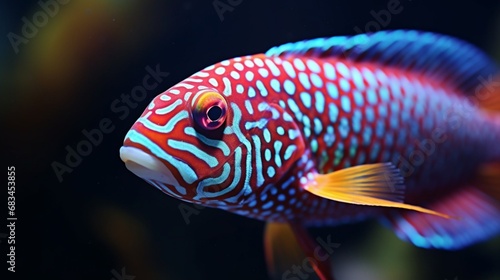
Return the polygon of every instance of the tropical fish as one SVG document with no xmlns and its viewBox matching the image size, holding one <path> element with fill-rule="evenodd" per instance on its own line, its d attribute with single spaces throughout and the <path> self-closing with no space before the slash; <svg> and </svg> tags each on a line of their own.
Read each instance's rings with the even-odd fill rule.
<svg viewBox="0 0 500 280">
<path fill-rule="evenodd" d="M 308 235 L 307 228 L 329 226 L 378 217 L 391 227 L 400 238 L 423 248 L 458 249 L 500 233 L 499 177 L 500 147 L 500 97 L 494 77 L 498 70 L 495 64 L 480 50 L 463 41 L 438 34 L 408 30 L 398 30 L 309 40 L 274 47 L 265 53 L 229 59 L 203 69 L 156 96 L 127 134 L 119 154 L 129 170 L 166 194 L 183 201 L 221 209 L 268 222 L 265 235 L 266 257 L 272 275 L 279 277 L 298 256 L 306 256 L 320 279 L 333 279 L 330 263 L 322 258 L 315 241 Z"/>
</svg>

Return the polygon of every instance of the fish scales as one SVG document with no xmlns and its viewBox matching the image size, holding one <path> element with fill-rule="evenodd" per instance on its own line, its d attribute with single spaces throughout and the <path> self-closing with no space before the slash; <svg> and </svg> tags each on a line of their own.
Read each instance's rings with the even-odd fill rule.
<svg viewBox="0 0 500 280">
<path fill-rule="evenodd" d="M 483 165 L 500 161 L 500 119 L 498 114 L 500 101 L 491 96 L 490 111 L 485 110 L 485 102 L 473 103 L 484 86 L 477 79 L 498 73 L 495 65 L 480 51 L 462 41 L 441 35 L 411 31 L 393 31 L 347 37 L 322 38 L 275 47 L 265 53 L 228 59 L 199 71 L 156 97 L 126 135 L 120 155 L 127 168 L 163 192 L 180 200 L 225 210 L 244 216 L 270 222 L 280 222 L 294 225 L 296 236 L 305 234 L 296 228 L 311 226 L 327 226 L 358 221 L 372 216 L 389 220 L 398 236 L 420 247 L 454 249 L 485 239 L 500 231 L 500 210 L 494 200 L 483 192 L 494 186 L 497 179 L 490 179 L 489 186 L 477 179 Z M 470 226 L 480 224 L 491 220 L 490 227 Z M 449 219 L 460 215 L 460 220 Z"/>
<path fill-rule="evenodd" d="M 451 87 L 418 74 L 396 69 L 380 69 L 371 63 L 357 64 L 341 60 L 292 57 L 284 58 L 271 58 L 248 56 L 226 61 L 207 68 L 192 76 L 197 77 L 213 77 L 210 84 L 222 92 L 236 96 L 234 104 L 241 110 L 251 114 L 259 110 L 259 104 L 270 102 L 278 104 L 295 120 L 305 138 L 319 172 L 326 173 L 359 164 L 391 161 L 396 163 L 411 160 L 410 156 L 418 147 L 416 143 L 433 137 L 431 133 L 444 132 L 450 127 L 446 116 L 457 107 L 473 110 L 468 103 L 460 99 Z M 310 195 L 295 184 L 290 184 L 279 201 L 276 189 L 283 186 L 273 186 L 256 193 L 256 203 L 252 199 L 241 209 L 233 210 L 238 214 L 264 220 L 272 219 L 281 220 L 302 218 L 336 224 L 333 217 L 346 215 L 348 211 L 339 211 L 339 203 Z M 453 185 L 470 176 L 470 172 L 462 172 L 477 163 L 473 162 L 438 180 L 426 181 L 430 172 L 448 172 L 448 158 L 459 145 L 471 149 L 455 160 L 464 161 L 473 153 L 479 162 L 487 158 L 489 154 L 477 155 L 478 147 L 485 144 L 482 137 L 492 128 L 490 124 L 478 118 L 468 117 L 462 125 L 464 130 L 476 126 L 477 132 L 471 135 L 458 133 L 457 137 L 449 136 L 452 140 L 441 143 L 434 153 L 422 160 L 432 161 L 433 169 L 419 169 L 406 180 L 409 198 L 420 191 L 418 187 L 433 188 Z M 279 168 L 275 159 L 286 161 L 287 140 L 294 134 L 278 126 L 276 131 L 263 130 L 260 149 L 254 150 L 254 156 L 262 159 L 268 166 L 266 171 L 263 164 L 253 166 L 252 180 L 259 175 L 269 176 L 269 167 Z M 256 124 L 240 123 L 240 130 L 260 129 Z M 353 213 L 366 211 L 363 206 L 341 205 L 351 209 Z M 192 81 L 191 85 L 201 90 L 206 87 L 200 82 L 200 86 Z M 228 75 L 239 78 L 226 82 L 222 79 Z M 280 143 L 280 150 L 276 151 L 276 143 Z M 289 189 L 294 190 L 291 196 Z"/>
</svg>

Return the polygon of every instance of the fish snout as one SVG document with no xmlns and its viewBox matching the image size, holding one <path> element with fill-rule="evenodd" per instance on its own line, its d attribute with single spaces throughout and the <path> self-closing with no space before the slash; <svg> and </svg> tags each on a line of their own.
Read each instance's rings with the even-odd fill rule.
<svg viewBox="0 0 500 280">
<path fill-rule="evenodd" d="M 154 156 L 138 148 L 125 146 L 120 147 L 120 156 L 121 160 L 125 163 L 127 169 L 136 175 L 143 179 L 148 180 L 152 180 L 166 184 L 170 184 L 173 185 L 177 184 L 177 180 L 170 170 L 165 165 L 165 164 Z"/>
</svg>

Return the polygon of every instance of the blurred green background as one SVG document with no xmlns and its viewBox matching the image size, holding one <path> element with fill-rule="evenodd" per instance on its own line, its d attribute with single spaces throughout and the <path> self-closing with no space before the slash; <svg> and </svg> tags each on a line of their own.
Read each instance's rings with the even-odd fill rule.
<svg viewBox="0 0 500 280">
<path fill-rule="evenodd" d="M 369 26 L 371 31 L 378 29 L 416 29 L 449 34 L 473 43 L 500 61 L 500 5 L 494 1 L 446 1 L 400 0 L 401 12 L 377 21 L 377 16 L 391 1 L 304 1 L 222 0 L 218 1 L 144 0 L 42 0 L 34 1 L 3 2 L 0 11 L 1 29 L 4 38 L 0 47 L 0 106 L 2 137 L 2 160 L 6 166 L 16 165 L 16 193 L 18 224 L 16 231 L 16 275 L 20 279 L 187 279 L 266 279 L 267 275 L 263 256 L 262 239 L 263 223 L 212 209 L 198 209 L 186 222 L 179 209 L 180 202 L 161 193 L 126 170 L 117 153 L 124 135 L 152 98 L 203 67 L 231 57 L 262 52 L 278 44 L 316 37 L 352 34 Z M 316 236 L 331 235 L 334 241 L 341 244 L 333 256 L 336 274 L 339 280 L 500 279 L 500 242 L 498 238 L 460 251 L 452 252 L 419 249 L 397 239 L 391 231 L 374 222 L 311 231 Z M 122 104 L 122 94 L 129 95 L 134 87 L 141 85 L 148 67 L 170 73 L 144 99 L 118 114 L 112 104 Z M 69 159 L 72 163 L 59 178 L 54 171 L 54 164 L 66 164 L 68 149 L 76 149 L 85 137 L 83 131 L 94 131 L 107 118 L 114 128 L 93 145 L 87 156 Z M 1 260 L 5 257 L 7 242 L 0 242 Z M 15 279 L 11 273 L 5 279 Z"/>
</svg>

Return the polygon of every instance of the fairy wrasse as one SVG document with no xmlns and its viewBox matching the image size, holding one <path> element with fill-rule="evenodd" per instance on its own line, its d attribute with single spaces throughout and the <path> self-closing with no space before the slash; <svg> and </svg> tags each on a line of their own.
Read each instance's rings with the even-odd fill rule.
<svg viewBox="0 0 500 280">
<path fill-rule="evenodd" d="M 126 136 L 119 154 L 129 170 L 166 194 L 184 201 L 225 210 L 268 222 L 265 239 L 267 262 L 275 276 L 293 254 L 288 252 L 299 249 L 307 256 L 315 257 L 315 244 L 305 229 L 309 227 L 328 226 L 376 217 L 389 223 L 399 237 L 423 248 L 457 249 L 498 234 L 500 230 L 500 208 L 498 202 L 500 149 L 499 95 L 494 93 L 496 84 L 491 78 L 498 69 L 485 54 L 465 42 L 445 36 L 414 31 L 385 31 L 348 37 L 321 38 L 274 47 L 265 53 L 226 60 L 201 70 L 154 98 Z M 321 279 L 334 279 L 327 260 L 310 261 Z"/>
</svg>

